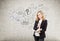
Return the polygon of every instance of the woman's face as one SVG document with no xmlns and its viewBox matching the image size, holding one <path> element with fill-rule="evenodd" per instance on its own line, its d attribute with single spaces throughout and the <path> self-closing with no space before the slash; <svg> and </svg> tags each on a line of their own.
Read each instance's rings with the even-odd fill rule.
<svg viewBox="0 0 60 41">
<path fill-rule="evenodd" d="M 39 11 L 38 16 L 38 18 L 41 19 L 42 17 L 42 15 Z"/>
</svg>

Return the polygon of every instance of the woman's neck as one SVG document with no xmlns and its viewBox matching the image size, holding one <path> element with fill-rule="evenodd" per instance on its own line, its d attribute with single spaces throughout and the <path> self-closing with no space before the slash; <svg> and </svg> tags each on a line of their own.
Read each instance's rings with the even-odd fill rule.
<svg viewBox="0 0 60 41">
<path fill-rule="evenodd" d="M 41 20 L 42 20 L 42 18 L 38 19 Z"/>
</svg>

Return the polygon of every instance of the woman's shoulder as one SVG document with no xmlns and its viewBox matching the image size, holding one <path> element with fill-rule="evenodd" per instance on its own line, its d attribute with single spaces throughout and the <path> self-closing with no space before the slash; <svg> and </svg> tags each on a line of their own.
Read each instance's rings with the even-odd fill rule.
<svg viewBox="0 0 60 41">
<path fill-rule="evenodd" d="M 35 20 L 36 23 L 39 23 L 37 22 L 39 21 Z"/>
<path fill-rule="evenodd" d="M 47 19 L 43 20 L 46 22 L 47 22 Z"/>
</svg>

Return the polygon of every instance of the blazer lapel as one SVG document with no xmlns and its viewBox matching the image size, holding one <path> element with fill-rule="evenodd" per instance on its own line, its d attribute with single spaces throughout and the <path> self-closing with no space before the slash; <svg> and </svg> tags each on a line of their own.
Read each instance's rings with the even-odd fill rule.
<svg viewBox="0 0 60 41">
<path fill-rule="evenodd" d="M 42 27 L 44 21 L 44 19 L 41 24 Z"/>
</svg>

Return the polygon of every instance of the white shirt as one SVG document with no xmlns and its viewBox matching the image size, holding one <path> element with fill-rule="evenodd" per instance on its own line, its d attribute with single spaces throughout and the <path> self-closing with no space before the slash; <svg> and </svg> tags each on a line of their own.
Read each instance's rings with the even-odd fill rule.
<svg viewBox="0 0 60 41">
<path fill-rule="evenodd" d="M 39 19 L 38 26 L 39 28 L 42 22 L 42 18 L 40 21 Z"/>
</svg>

